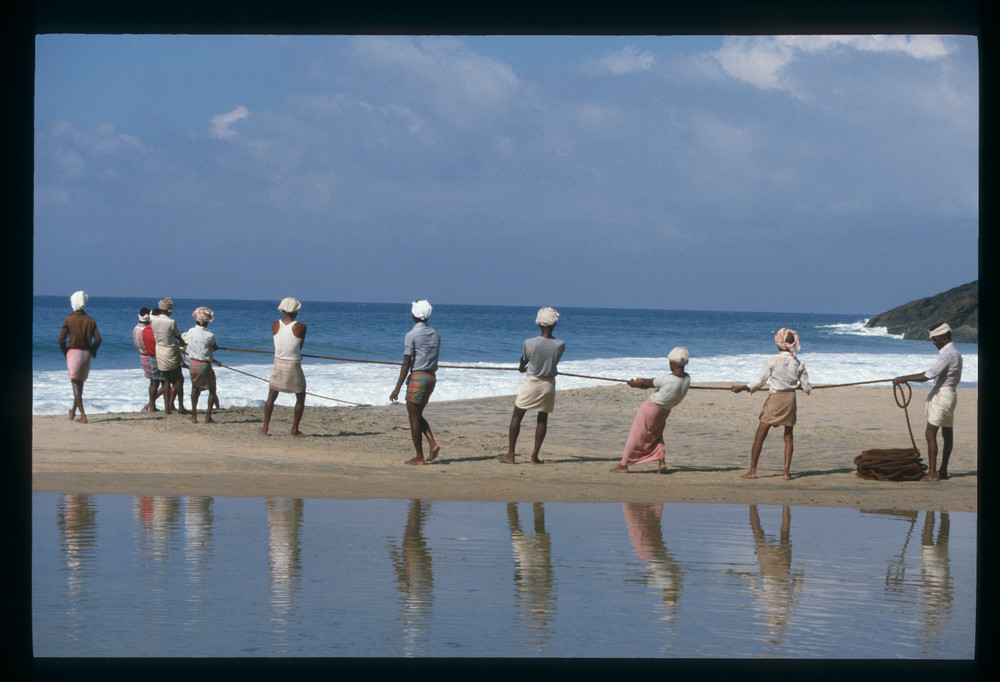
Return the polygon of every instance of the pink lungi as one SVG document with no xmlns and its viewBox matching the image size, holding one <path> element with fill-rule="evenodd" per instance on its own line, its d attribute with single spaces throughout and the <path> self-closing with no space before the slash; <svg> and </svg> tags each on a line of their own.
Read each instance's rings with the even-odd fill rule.
<svg viewBox="0 0 1000 682">
<path fill-rule="evenodd" d="M 637 412 L 633 421 L 620 465 L 627 466 L 653 461 L 663 461 L 665 457 L 665 451 L 663 433 L 669 410 L 664 410 L 656 403 L 647 398 Z"/>
<path fill-rule="evenodd" d="M 72 348 L 67 351 L 66 358 L 69 377 L 72 381 L 86 381 L 89 375 L 91 357 L 91 353 L 89 349 L 74 349 Z"/>
</svg>

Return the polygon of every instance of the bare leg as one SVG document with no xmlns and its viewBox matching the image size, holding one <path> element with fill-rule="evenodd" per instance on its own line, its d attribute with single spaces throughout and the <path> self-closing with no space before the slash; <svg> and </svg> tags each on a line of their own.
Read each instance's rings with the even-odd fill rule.
<svg viewBox="0 0 1000 682">
<path fill-rule="evenodd" d="M 784 469 L 783 476 L 784 480 L 791 480 L 790 466 L 793 453 L 793 426 L 786 426 L 784 430 Z"/>
<path fill-rule="evenodd" d="M 935 481 L 939 480 L 940 476 L 937 470 L 937 455 L 938 451 L 936 439 L 938 427 L 931 424 L 927 424 L 925 432 L 928 454 L 928 473 L 921 479 L 927 481 Z"/>
<path fill-rule="evenodd" d="M 770 428 L 770 425 L 760 422 L 756 431 L 751 452 L 750 468 L 748 472 L 742 475 L 742 478 L 751 479 L 756 479 L 757 464 L 760 456 L 763 444 Z"/>
<path fill-rule="evenodd" d="M 200 397 L 201 389 L 198 387 L 193 385 L 191 391 L 191 402 L 192 406 L 191 417 L 190 416 L 191 421 L 197 423 L 197 404 Z"/>
<path fill-rule="evenodd" d="M 263 435 L 268 435 L 269 424 L 272 414 L 275 401 L 278 395 L 278 391 L 270 389 L 267 399 L 264 406 L 264 420 L 260 432 Z"/>
<path fill-rule="evenodd" d="M 945 480 L 949 478 L 947 469 L 953 447 L 953 427 L 941 427 L 943 446 L 942 450 L 941 465 L 938 472 L 940 480 Z"/>
<path fill-rule="evenodd" d="M 515 463 L 515 449 L 524 415 L 526 414 L 526 410 L 514 406 L 513 412 L 509 428 L 508 439 L 508 453 L 504 456 L 498 457 L 498 461 L 502 463 Z"/>
<path fill-rule="evenodd" d="M 422 413 L 425 406 L 410 402 L 406 402 L 410 425 L 411 435 L 415 450 L 417 455 L 406 463 L 412 465 L 420 465 L 434 460 L 437 456 L 440 449 L 434 438 L 429 425 Z M 422 442 L 423 437 L 427 438 L 430 451 L 430 455 L 425 461 Z"/>
<path fill-rule="evenodd" d="M 210 390 L 208 399 L 208 403 L 206 411 L 205 423 L 215 423 L 212 417 L 213 408 L 218 405 L 218 399 L 216 394 L 214 390 Z"/>
<path fill-rule="evenodd" d="M 184 378 L 182 370 L 179 368 L 175 371 L 177 372 L 176 381 L 176 394 L 178 398 L 178 412 L 181 414 L 188 414 L 188 411 L 184 405 Z"/>
<path fill-rule="evenodd" d="M 299 429 L 300 422 L 304 413 L 305 391 L 296 394 L 296 403 L 293 410 L 293 422 L 291 431 L 291 435 L 295 437 L 306 437 Z"/>
<path fill-rule="evenodd" d="M 539 412 L 537 416 L 537 421 L 535 435 L 534 448 L 530 460 L 530 464 L 541 464 L 539 457 L 539 453 L 543 442 L 547 433 L 547 425 L 548 413 L 543 412 Z"/>
<path fill-rule="evenodd" d="M 70 420 L 74 419 L 76 411 L 79 409 L 80 417 L 75 420 L 79 423 L 87 423 L 88 420 L 84 410 L 82 395 L 84 382 L 79 380 L 72 380 L 71 383 L 73 388 L 74 398 L 73 407 L 70 412 Z"/>
</svg>

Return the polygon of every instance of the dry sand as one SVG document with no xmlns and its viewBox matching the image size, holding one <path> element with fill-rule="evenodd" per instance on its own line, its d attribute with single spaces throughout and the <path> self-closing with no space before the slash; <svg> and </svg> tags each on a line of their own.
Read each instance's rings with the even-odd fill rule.
<svg viewBox="0 0 1000 682">
<path fill-rule="evenodd" d="M 217 424 L 191 423 L 186 416 L 139 413 L 89 415 L 90 424 L 77 424 L 66 417 L 35 416 L 32 421 L 33 489 L 37 491 L 118 494 L 428 499 L 439 500 L 602 502 L 631 501 L 804 505 L 887 509 L 977 511 L 978 389 L 960 389 L 950 480 L 939 482 L 879 482 L 858 478 L 853 459 L 867 448 L 911 448 L 904 411 L 896 405 L 889 385 L 818 389 L 808 396 L 800 393 L 791 481 L 782 480 L 782 430 L 770 431 L 754 481 L 739 478 L 748 465 L 750 447 L 764 395 L 693 389 L 668 418 L 666 433 L 668 474 L 658 476 L 654 463 L 633 467 L 630 474 L 612 474 L 607 470 L 619 460 L 635 411 L 651 391 L 615 386 L 559 391 L 538 467 L 527 462 L 534 433 L 534 415 L 524 417 L 516 465 L 498 464 L 496 457 L 505 452 L 513 397 L 430 403 L 425 413 L 442 448 L 440 458 L 427 466 L 405 466 L 413 454 L 405 408 L 399 405 L 372 407 L 307 407 L 301 428 L 308 438 L 289 437 L 291 408 L 276 407 L 268 437 L 259 434 L 263 408 L 235 408 L 216 411 Z M 908 411 L 916 443 L 926 463 L 923 406 L 927 388 L 915 388 Z"/>
</svg>

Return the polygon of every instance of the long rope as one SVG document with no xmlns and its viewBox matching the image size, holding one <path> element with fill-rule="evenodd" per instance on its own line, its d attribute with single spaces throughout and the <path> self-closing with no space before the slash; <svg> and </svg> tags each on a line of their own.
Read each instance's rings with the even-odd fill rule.
<svg viewBox="0 0 1000 682">
<path fill-rule="evenodd" d="M 302 357 L 316 359 L 369 364 L 377 364 L 401 366 L 402 362 L 370 360 L 318 355 L 302 354 Z M 518 371 L 515 367 L 454 365 L 440 364 L 438 368 L 451 369 L 460 369 L 498 371 Z M 588 375 L 558 372 L 560 376 L 621 383 L 626 383 L 629 380 Z M 813 386 L 815 388 L 831 388 L 890 382 L 892 379 L 885 379 L 839 384 L 829 384 Z M 272 351 L 237 348 L 220 347 L 221 350 L 272 355 Z M 690 389 L 711 390 L 730 390 L 729 386 L 705 386 L 691 385 Z"/>
<path fill-rule="evenodd" d="M 306 394 L 315 397 L 336 402 L 346 403 L 347 404 L 357 406 L 372 406 L 369 404 L 365 404 L 348 401 L 320 395 L 306 391 Z M 216 361 L 216 365 L 237 373 L 253 378 L 266 382 L 270 380 L 225 365 Z"/>
<path fill-rule="evenodd" d="M 893 385 L 893 394 L 897 405 L 903 409 L 906 418 L 907 428 L 910 436 L 914 451 L 919 455 L 919 449 L 918 449 L 913 435 L 907 408 L 912 396 L 912 389 L 907 381 L 902 383 Z"/>
</svg>

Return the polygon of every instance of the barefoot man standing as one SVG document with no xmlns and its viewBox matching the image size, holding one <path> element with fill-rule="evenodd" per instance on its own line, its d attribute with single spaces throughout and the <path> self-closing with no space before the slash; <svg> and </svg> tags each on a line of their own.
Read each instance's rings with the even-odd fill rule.
<svg viewBox="0 0 1000 682">
<path fill-rule="evenodd" d="M 293 421 L 290 435 L 297 437 L 305 437 L 298 427 L 303 416 L 306 391 L 306 381 L 301 365 L 301 350 L 307 331 L 306 325 L 295 320 L 302 304 L 297 300 L 288 296 L 279 303 L 278 310 L 284 313 L 283 318 L 274 322 L 272 328 L 275 352 L 273 367 L 269 382 L 269 392 L 264 408 L 264 421 L 259 433 L 267 436 L 273 408 L 279 392 L 296 394 L 296 402 L 293 412 Z"/>
<path fill-rule="evenodd" d="M 435 440 L 428 422 L 423 416 L 423 411 L 436 385 L 440 339 L 438 333 L 426 323 L 433 309 L 427 300 L 412 302 L 411 311 L 414 326 L 404 337 L 404 356 L 397 383 L 390 396 L 390 402 L 396 402 L 403 383 L 408 379 L 405 398 L 411 434 L 416 456 L 406 463 L 410 465 L 422 465 L 434 460 L 438 455 L 440 448 Z M 426 435 L 430 452 L 425 461 L 423 452 L 422 439 Z"/>
<path fill-rule="evenodd" d="M 88 377 L 89 373 L 91 358 L 95 357 L 102 340 L 95 320 L 84 312 L 88 297 L 84 291 L 77 291 L 71 296 L 70 300 L 73 311 L 63 322 L 58 340 L 61 351 L 66 358 L 68 371 L 73 389 L 74 399 L 73 406 L 69 413 L 69 418 L 80 423 L 88 423 L 84 409 L 82 396 L 84 383 Z M 77 409 L 80 415 L 76 418 Z"/>
</svg>

